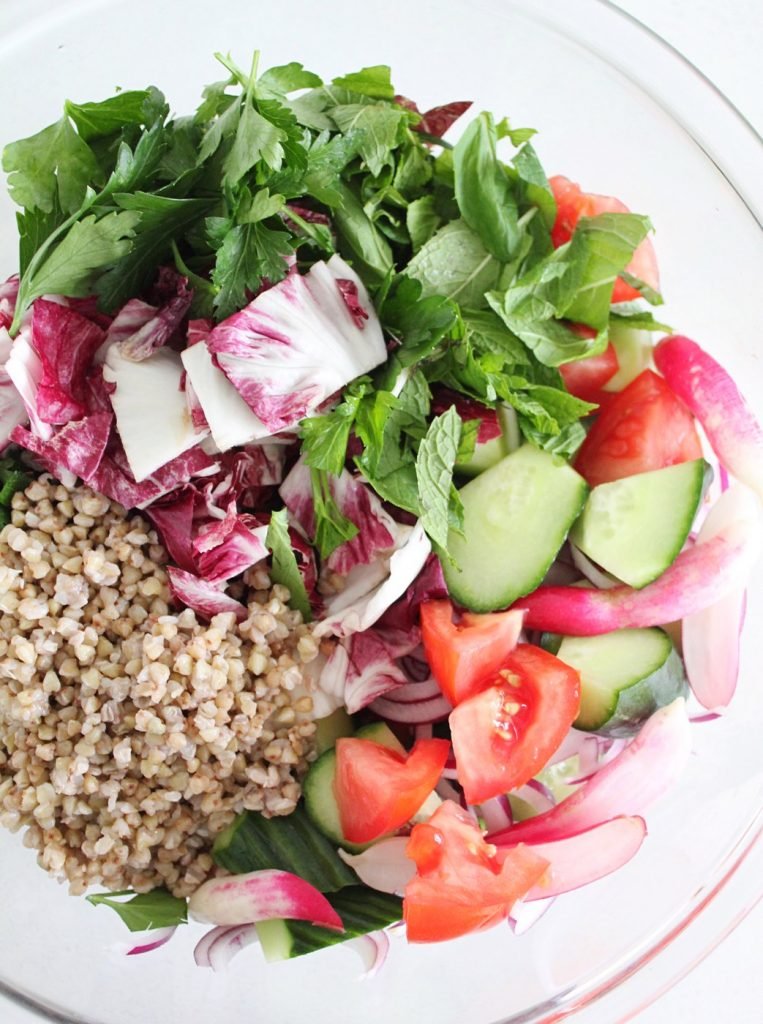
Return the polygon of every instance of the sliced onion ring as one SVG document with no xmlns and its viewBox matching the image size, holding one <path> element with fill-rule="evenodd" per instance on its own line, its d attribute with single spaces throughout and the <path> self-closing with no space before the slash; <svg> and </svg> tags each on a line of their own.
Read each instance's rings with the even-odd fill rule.
<svg viewBox="0 0 763 1024">
<path fill-rule="evenodd" d="M 125 953 L 129 956 L 138 955 L 153 951 L 165 945 L 172 937 L 177 929 L 177 925 L 154 929 L 149 932 L 146 937 L 130 948 Z"/>
<path fill-rule="evenodd" d="M 216 972 L 224 970 L 235 956 L 245 947 L 258 941 L 258 934 L 254 924 L 223 926 L 215 927 L 206 933 L 199 941 L 194 950 L 194 959 L 197 966 L 210 968 Z"/>
</svg>

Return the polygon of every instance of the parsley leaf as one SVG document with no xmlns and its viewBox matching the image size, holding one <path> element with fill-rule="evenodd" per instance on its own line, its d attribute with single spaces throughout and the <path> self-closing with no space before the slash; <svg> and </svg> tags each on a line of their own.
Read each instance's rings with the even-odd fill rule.
<svg viewBox="0 0 763 1024">
<path fill-rule="evenodd" d="M 51 213 L 56 197 L 62 211 L 71 215 L 81 207 L 88 187 L 98 172 L 98 166 L 93 152 L 75 131 L 67 117 L 62 118 L 33 136 L 8 144 L 3 151 L 2 168 L 9 174 L 8 185 L 11 196 L 16 203 L 28 209 L 38 209 Z"/>
<path fill-rule="evenodd" d="M 344 467 L 350 433 L 362 399 L 370 383 L 369 378 L 361 378 L 352 383 L 345 393 L 343 401 L 334 409 L 326 414 L 307 418 L 300 423 L 300 436 L 303 442 L 302 449 L 306 464 L 312 468 L 323 470 L 336 476 L 340 475 Z"/>
<path fill-rule="evenodd" d="M 215 302 L 218 318 L 223 319 L 246 304 L 247 291 L 257 292 L 264 277 L 274 284 L 286 275 L 288 268 L 286 260 L 293 250 L 291 236 L 288 232 L 269 228 L 263 222 L 239 224 L 227 232 L 223 242 L 217 252 L 212 280 L 218 291 Z"/>
<path fill-rule="evenodd" d="M 392 150 L 398 145 L 401 127 L 407 120 L 406 112 L 402 109 L 383 104 L 370 105 L 360 103 L 336 106 L 330 114 L 341 132 L 346 133 L 355 130 L 362 132 L 359 150 L 371 173 L 375 177 L 381 174 L 385 167 L 392 162 Z"/>
<path fill-rule="evenodd" d="M 100 102 L 87 102 L 80 105 L 66 100 L 65 111 L 74 123 L 81 139 L 86 142 L 112 134 L 130 126 L 150 125 L 166 116 L 168 109 L 164 96 L 159 90 L 152 87 L 146 90 L 121 92 Z"/>
<path fill-rule="evenodd" d="M 285 509 L 272 512 L 266 536 L 266 545 L 272 554 L 272 566 L 270 575 L 273 581 L 289 589 L 291 606 L 301 613 L 305 622 L 311 622 L 312 612 L 308 596 L 289 537 L 287 513 Z"/>
<path fill-rule="evenodd" d="M 394 281 L 379 311 L 381 321 L 387 332 L 401 345 L 394 353 L 394 363 L 396 367 L 410 366 L 424 359 L 455 326 L 458 316 L 458 309 L 453 302 L 436 294 L 422 299 L 423 288 L 420 281 L 401 275 Z"/>
<path fill-rule="evenodd" d="M 354 267 L 367 284 L 377 284 L 394 270 L 394 265 L 392 252 L 388 243 L 369 218 L 355 194 L 347 184 L 339 183 L 338 188 L 342 203 L 334 212 L 334 224 L 339 237 L 340 249 L 354 261 Z"/>
<path fill-rule="evenodd" d="M 351 73 L 341 77 L 334 78 L 332 84 L 340 88 L 374 98 L 392 100 L 396 92 L 391 82 L 391 68 L 386 65 L 377 65 L 364 68 L 357 72 Z"/>
<path fill-rule="evenodd" d="M 301 63 L 294 62 L 288 64 L 274 67 L 267 70 L 257 79 L 256 86 L 257 95 L 269 95 L 280 97 L 297 90 L 308 88 L 320 87 L 323 83 L 319 76 L 305 69 Z"/>
<path fill-rule="evenodd" d="M 150 930 L 187 923 L 187 900 L 172 896 L 166 889 L 159 888 L 146 893 L 135 894 L 130 890 L 88 895 L 85 899 L 94 906 L 103 905 L 110 907 L 117 912 L 131 932 Z M 132 898 L 125 900 L 121 899 L 128 896 Z"/>
<path fill-rule="evenodd" d="M 421 510 L 421 522 L 434 543 L 446 550 L 450 524 L 449 507 L 456 494 L 452 484 L 453 470 L 458 455 L 462 424 L 455 407 L 451 407 L 445 413 L 433 419 L 419 448 L 416 460 L 416 472 Z"/>
<path fill-rule="evenodd" d="M 22 280 L 17 301 L 17 317 L 35 299 L 46 294 L 62 294 L 74 297 L 83 297 L 92 293 L 94 283 L 100 272 L 127 256 L 133 248 L 135 231 L 141 216 L 135 212 L 111 212 L 98 220 L 93 213 L 74 223 L 57 246 L 36 267 L 33 260 Z"/>
<path fill-rule="evenodd" d="M 251 168 L 261 160 L 274 170 L 278 170 L 281 166 L 284 154 L 282 143 L 287 137 L 286 133 L 261 115 L 254 107 L 251 101 L 247 97 L 238 121 L 234 142 L 224 161 L 224 184 L 230 187 L 235 186 Z"/>
</svg>

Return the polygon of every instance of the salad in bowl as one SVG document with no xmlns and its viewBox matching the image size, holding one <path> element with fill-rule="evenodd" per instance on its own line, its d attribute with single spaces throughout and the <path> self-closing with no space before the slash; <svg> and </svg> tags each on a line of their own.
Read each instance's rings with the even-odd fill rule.
<svg viewBox="0 0 763 1024">
<path fill-rule="evenodd" d="M 136 935 L 129 954 L 155 951 L 191 918 L 211 924 L 194 950 L 197 964 L 218 970 L 250 942 L 275 961 L 351 941 L 376 971 L 397 927 L 414 943 L 441 942 L 507 922 L 521 932 L 566 894 L 623 867 L 647 840 L 648 809 L 683 771 L 691 750 L 691 723 L 717 717 L 734 697 L 746 582 L 760 552 L 763 434 L 730 376 L 701 346 L 657 319 L 661 286 L 649 219 L 560 175 L 548 178 L 533 145 L 534 131 L 455 101 L 424 111 L 394 88 L 389 67 L 374 65 L 326 82 L 297 62 L 261 71 L 257 53 L 248 71 L 218 54 L 226 77 L 207 87 L 194 115 L 174 116 L 156 87 L 65 106 L 61 120 L 3 150 L 9 189 L 18 206 L 19 269 L 0 289 L 0 507 L 0 825 L 23 832 L 41 866 L 91 902 L 113 908 Z"/>
</svg>

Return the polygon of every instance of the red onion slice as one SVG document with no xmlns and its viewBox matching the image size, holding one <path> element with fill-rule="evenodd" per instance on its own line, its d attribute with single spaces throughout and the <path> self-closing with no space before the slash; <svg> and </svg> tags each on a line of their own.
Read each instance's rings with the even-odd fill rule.
<svg viewBox="0 0 763 1024">
<path fill-rule="evenodd" d="M 197 966 L 210 968 L 216 972 L 224 970 L 235 956 L 245 947 L 258 941 L 258 934 L 254 924 L 243 924 L 245 925 L 221 926 L 212 929 L 203 936 L 194 949 L 194 959 Z"/>
<path fill-rule="evenodd" d="M 416 871 L 415 863 L 404 854 L 409 840 L 408 837 L 390 837 L 378 841 L 361 853 L 353 855 L 342 849 L 337 850 L 339 855 L 356 873 L 363 883 L 376 890 L 387 893 L 402 893 Z"/>
<path fill-rule="evenodd" d="M 713 449 L 724 467 L 739 480 L 748 485 L 763 499 L 763 430 L 731 377 L 721 365 L 692 340 L 682 336 L 671 336 L 660 341 L 654 351 L 655 364 L 675 394 L 685 403 L 701 424 Z"/>
<path fill-rule="evenodd" d="M 419 682 L 404 683 L 385 693 L 384 698 L 390 702 L 403 704 L 412 703 L 419 703 L 441 695 L 441 691 L 435 680 L 431 676 L 426 680 Z"/>
<path fill-rule="evenodd" d="M 360 956 L 365 969 L 360 980 L 370 980 L 381 970 L 387 958 L 390 947 L 390 940 L 386 931 L 380 930 L 353 938 L 344 944 L 352 949 Z"/>
<path fill-rule="evenodd" d="M 530 807 L 534 816 L 550 810 L 555 806 L 556 802 L 550 790 L 542 783 L 535 779 L 531 779 L 526 784 L 512 792 L 510 796 L 518 799 Z"/>
<path fill-rule="evenodd" d="M 370 705 L 370 709 L 376 714 L 387 721 L 411 725 L 431 723 L 445 719 L 452 710 L 452 706 L 443 695 L 426 700 L 409 703 L 397 703 L 388 697 L 379 698 Z M 411 684 L 418 686 L 423 684 Z"/>
<path fill-rule="evenodd" d="M 539 899 L 532 902 L 526 902 L 527 897 L 515 903 L 508 918 L 509 925 L 515 935 L 519 936 L 530 930 L 552 905 L 554 901 L 553 897 L 546 899 Z"/>
<path fill-rule="evenodd" d="M 130 956 L 143 954 L 150 952 L 159 948 L 166 944 L 172 937 L 177 929 L 177 925 L 155 929 L 149 932 L 144 939 L 127 950 L 126 955 Z"/>
<path fill-rule="evenodd" d="M 622 583 L 610 574 L 597 567 L 583 552 L 570 542 L 570 554 L 575 565 L 583 576 L 598 589 L 608 590 L 622 584 Z"/>
<path fill-rule="evenodd" d="M 508 797 L 504 794 L 483 802 L 478 808 L 479 814 L 484 822 L 488 833 L 496 832 L 509 828 L 513 822 L 513 815 Z"/>
<path fill-rule="evenodd" d="M 639 850 L 646 835 L 646 824 L 640 816 L 618 817 L 579 833 L 562 839 L 532 845 L 532 850 L 549 861 L 549 867 L 540 882 L 524 897 L 524 901 L 546 900 L 589 884 L 617 870 L 630 860 Z M 501 849 L 511 849 L 503 845 Z"/>
<path fill-rule="evenodd" d="M 522 842 L 541 843 L 572 836 L 617 817 L 639 815 L 668 789 L 686 766 L 691 750 L 691 730 L 683 698 L 679 698 L 667 706 L 660 709 L 649 718 L 633 741 L 613 760 L 599 771 L 573 794 L 542 815 L 517 824 L 507 830 L 489 836 L 489 841 L 499 845 Z"/>
<path fill-rule="evenodd" d="M 237 925 L 276 918 L 304 920 L 316 925 L 344 931 L 341 919 L 324 895 L 306 881 L 291 873 L 277 870 L 262 870 L 234 876 L 210 879 L 195 891 L 189 901 L 189 911 L 197 919 L 220 925 Z"/>
</svg>

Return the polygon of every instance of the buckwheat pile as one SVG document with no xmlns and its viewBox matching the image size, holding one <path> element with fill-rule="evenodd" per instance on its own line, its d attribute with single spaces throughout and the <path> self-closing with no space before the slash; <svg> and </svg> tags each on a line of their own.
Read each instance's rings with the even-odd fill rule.
<svg viewBox="0 0 763 1024">
<path fill-rule="evenodd" d="M 83 486 L 69 490 L 43 475 L 13 498 L 12 522 L 0 532 L 0 824 L 13 830 L 28 826 L 23 841 L 38 851 L 38 862 L 79 894 L 92 885 L 146 891 L 163 884 L 178 896 L 188 895 L 214 871 L 209 851 L 214 837 L 244 808 L 275 816 L 292 812 L 300 795 L 300 779 L 314 756 L 312 702 L 303 685 L 302 666 L 317 655 L 317 645 L 298 613 L 288 608 L 288 590 L 271 584 L 261 564 L 248 578 L 253 581 L 247 619 L 239 625 L 232 614 L 217 615 L 207 626 L 191 611 L 171 612 L 164 551 L 147 521 Z"/>
</svg>

